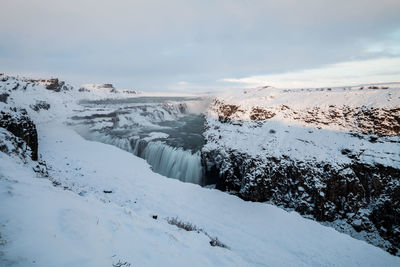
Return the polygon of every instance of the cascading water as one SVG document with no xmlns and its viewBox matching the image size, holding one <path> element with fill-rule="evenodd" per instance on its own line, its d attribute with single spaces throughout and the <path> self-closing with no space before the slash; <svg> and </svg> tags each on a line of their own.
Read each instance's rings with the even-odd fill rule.
<svg viewBox="0 0 400 267">
<path fill-rule="evenodd" d="M 90 140 L 97 141 L 113 145 L 130 152 L 146 160 L 152 167 L 154 171 L 168 177 L 202 185 L 205 185 L 204 173 L 201 161 L 201 148 L 204 143 L 202 133 L 204 125 L 204 118 L 199 112 L 204 104 L 204 100 L 199 98 L 144 97 L 116 100 L 86 101 L 81 104 L 86 108 L 72 118 L 71 122 L 82 136 Z"/>
<path fill-rule="evenodd" d="M 143 151 L 143 156 L 154 169 L 157 172 L 168 177 L 176 178 L 182 181 L 202 184 L 203 171 L 201 164 L 201 158 L 200 151 L 193 153 L 186 151 L 181 148 L 174 148 L 158 141 L 156 142 L 150 142 Z"/>
</svg>

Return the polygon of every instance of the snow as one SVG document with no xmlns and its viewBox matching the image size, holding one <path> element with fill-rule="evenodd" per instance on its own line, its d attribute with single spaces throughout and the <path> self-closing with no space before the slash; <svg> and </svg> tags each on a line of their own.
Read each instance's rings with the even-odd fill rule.
<svg viewBox="0 0 400 267">
<path fill-rule="evenodd" d="M 217 190 L 212 190 L 166 178 L 152 172 L 145 161 L 112 146 L 84 140 L 76 133 L 62 125 L 44 124 L 39 126 L 40 151 L 50 168 L 50 177 L 61 183 L 61 187 L 53 187 L 48 180 L 37 178 L 31 170 L 2 153 L 0 206 L 2 239 L 6 241 L 3 251 L 3 262 L 14 262 L 16 266 L 31 265 L 34 261 L 37 266 L 110 266 L 120 260 L 129 262 L 134 266 L 222 266 L 327 266 L 395 266 L 400 264 L 400 259 L 364 242 L 353 239 L 332 229 L 301 217 L 295 212 L 290 213 L 268 204 L 247 202 Z M 202 233 L 184 231 L 167 223 L 165 219 L 176 216 L 186 222 L 191 222 L 228 245 L 230 249 L 211 247 L 208 238 Z M 104 194 L 103 190 L 112 190 L 112 194 Z M 154 214 L 159 215 L 157 220 L 151 219 Z"/>
<path fill-rule="evenodd" d="M 142 138 L 144 139 L 142 140 L 149 141 L 156 139 L 165 139 L 169 137 L 169 135 L 165 133 L 159 132 L 151 132 L 148 137 Z"/>
<path fill-rule="evenodd" d="M 356 86 L 331 88 L 315 88 L 293 89 L 280 89 L 272 87 L 262 87 L 254 89 L 250 89 L 225 92 L 220 93 L 218 97 L 232 104 L 239 104 L 245 107 L 246 103 L 250 107 L 257 106 L 278 106 L 290 104 L 291 107 L 301 108 L 312 107 L 318 104 L 318 106 L 343 105 L 354 107 L 365 105 L 365 106 L 386 107 L 397 107 L 400 101 L 400 83 L 392 83 L 394 84 L 376 85 L 380 89 L 370 89 L 367 87 L 374 87 L 375 85 Z"/>
<path fill-rule="evenodd" d="M 264 108 L 277 114 L 272 120 L 293 126 L 304 127 L 313 127 L 317 126 L 323 129 L 335 131 L 344 131 L 346 132 L 356 130 L 357 121 L 350 118 L 341 124 L 334 120 L 328 121 L 320 115 L 323 113 L 329 114 L 331 110 L 342 113 L 344 108 L 354 109 L 373 108 L 393 109 L 400 107 L 400 84 L 388 84 L 384 86 L 373 86 L 375 85 L 337 88 L 303 89 L 279 89 L 271 87 L 266 87 L 221 93 L 216 98 L 227 104 L 236 105 L 240 106 L 240 112 L 235 113 L 235 119 L 245 121 L 250 121 L 249 115 L 252 109 L 256 107 Z M 319 110 L 311 116 L 320 116 L 315 118 L 321 120 L 322 123 L 307 123 L 303 120 L 294 118 L 307 115 L 308 111 L 312 111 L 316 108 Z M 215 113 L 209 111 L 209 115 L 215 117 Z M 380 88 L 378 89 L 368 89 L 370 88 Z"/>
<path fill-rule="evenodd" d="M 109 99 L 120 99 L 142 97 L 150 96 L 155 97 L 165 96 L 172 97 L 197 97 L 202 95 L 177 92 L 171 92 L 167 93 L 161 92 L 140 92 L 137 94 L 132 94 L 119 88 L 117 93 L 110 92 L 110 90 L 93 90 L 80 92 L 79 89 L 66 84 L 66 90 L 61 90 L 61 92 L 57 92 L 45 89 L 46 81 L 34 80 L 24 77 L 18 77 L 8 76 L 0 73 L 0 92 L 11 94 L 8 98 L 7 104 L 0 101 L 0 109 L 4 109 L 10 106 L 17 106 L 21 108 L 25 108 L 28 112 L 29 116 L 37 122 L 43 122 L 55 120 L 64 121 L 68 116 L 72 116 L 74 113 L 83 109 L 78 103 L 85 100 L 92 100 L 90 101 Z M 51 112 L 46 112 L 46 110 L 41 110 L 37 112 L 32 110 L 30 106 L 35 104 L 39 101 L 44 101 L 50 104 L 50 108 Z M 100 85 L 89 84 L 88 86 L 92 88 L 96 88 Z"/>
<path fill-rule="evenodd" d="M 302 160 L 333 162 L 334 164 L 341 165 L 352 162 L 350 158 L 342 154 L 341 150 L 347 148 L 359 154 L 360 162 L 373 162 L 382 164 L 388 166 L 400 167 L 400 154 L 398 153 L 400 146 L 389 142 L 379 143 L 372 143 L 367 139 L 362 139 L 345 132 L 320 129 L 320 130 L 307 127 L 289 125 L 272 119 L 260 125 L 250 122 L 244 122 L 239 126 L 232 124 L 226 124 L 220 123 L 216 120 L 209 119 L 207 124 L 211 127 L 205 134 L 208 139 L 214 138 L 214 141 L 207 143 L 204 149 L 209 151 L 215 149 L 230 149 L 244 152 L 255 157 L 274 156 L 280 158 L 283 154 L 293 159 Z M 388 138 L 386 139 L 398 140 L 398 137 Z M 268 133 L 272 128 L 276 133 Z"/>
<path fill-rule="evenodd" d="M 193 137 L 176 127 L 184 127 L 187 123 L 185 119 L 189 112 L 193 112 L 204 104 L 202 98 L 164 97 L 142 97 L 140 98 L 129 98 L 117 100 L 89 101 L 81 101 L 83 112 L 78 111 L 67 123 L 74 125 L 76 130 L 87 139 L 113 145 L 130 152 L 145 159 L 151 164 L 154 171 L 166 176 L 188 182 L 193 182 L 199 184 L 204 184 L 203 171 L 201 164 L 200 145 L 198 149 L 194 148 L 190 149 L 179 145 L 184 143 L 185 136 Z M 202 124 L 198 128 L 198 137 L 202 132 Z M 203 124 L 202 118 L 198 113 L 199 122 Z M 191 139 L 192 144 L 196 144 L 195 140 Z"/>
<path fill-rule="evenodd" d="M 360 86 L 340 88 L 300 89 L 285 90 L 270 87 L 245 90 L 220 94 L 216 98 L 225 104 L 238 105 L 239 111 L 234 114 L 233 119 L 234 123 L 221 123 L 218 119 L 219 114 L 213 107 L 207 111 L 207 120 L 208 128 L 205 133 L 208 142 L 203 151 L 220 150 L 235 150 L 256 157 L 274 156 L 279 158 L 283 155 L 302 161 L 331 162 L 335 165 L 343 165 L 353 160 L 342 153 L 342 149 L 349 149 L 356 154 L 360 162 L 377 163 L 387 166 L 400 167 L 400 138 L 396 136 L 389 136 L 383 137 L 383 142 L 370 142 L 368 137 L 352 134 L 359 131 L 357 118 L 352 122 L 350 118 L 345 124 L 340 124 L 330 121 L 320 124 L 315 122 L 307 123 L 303 120 L 294 118 L 301 115 L 306 116 L 309 110 L 317 107 L 322 111 L 329 113 L 329 108 L 334 107 L 335 111 L 340 112 L 343 107 L 355 108 L 366 107 L 393 109 L 400 107 L 400 84 L 389 84 L 384 86 L 385 89 L 368 89 L 369 85 L 360 90 Z M 264 108 L 275 113 L 272 118 L 262 121 L 251 121 L 250 115 L 254 107 Z M 314 118 L 319 114 L 312 114 L 310 118 Z"/>
<path fill-rule="evenodd" d="M 39 140 L 39 152 L 48 165 L 49 178 L 39 178 L 28 163 L 0 151 L 0 266 L 106 266 L 126 262 L 134 266 L 342 266 L 400 266 L 400 257 L 395 257 L 380 249 L 307 219 L 294 212 L 288 212 L 269 204 L 248 202 L 223 192 L 193 184 L 185 183 L 154 173 L 146 161 L 114 146 L 86 140 L 64 123 L 66 118 L 82 108 L 76 104 L 80 99 L 96 99 L 109 98 L 111 93 L 101 93 L 71 91 L 55 93 L 38 85 L 24 91 L 11 91 L 9 104 L 0 103 L 0 110 L 13 105 L 27 108 L 37 125 Z M 210 238 L 202 232 L 189 232 L 168 224 L 167 219 L 174 217 L 195 225 L 227 245 L 229 249 L 210 246 Z M 51 105 L 50 111 L 33 112 L 28 107 L 37 100 L 44 100 Z M 265 142 L 279 137 L 271 134 Z M 247 141 L 233 138 L 232 142 L 242 142 Z M 274 129 L 279 130 L 278 124 Z"/>
</svg>

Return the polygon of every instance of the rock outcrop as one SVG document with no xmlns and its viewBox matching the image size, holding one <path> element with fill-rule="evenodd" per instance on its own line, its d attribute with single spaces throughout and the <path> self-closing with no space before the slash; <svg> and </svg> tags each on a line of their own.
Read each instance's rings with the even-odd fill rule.
<svg viewBox="0 0 400 267">
<path fill-rule="evenodd" d="M 203 161 L 211 163 L 205 176 L 213 176 L 216 183 L 216 188 L 236 194 L 246 200 L 272 203 L 282 207 L 292 209 L 304 215 L 310 215 L 318 221 L 327 221 L 344 220 L 358 232 L 363 231 L 370 233 L 376 232 L 393 245 L 385 248 L 394 254 L 398 252 L 400 241 L 400 225 L 399 221 L 400 215 L 400 169 L 383 166 L 379 164 L 374 165 L 360 164 L 356 161 L 340 169 L 335 168 L 327 162 L 323 165 L 306 162 L 293 161 L 287 158 L 270 158 L 266 160 L 253 157 L 230 150 L 225 156 L 215 151 L 203 153 Z"/>
<path fill-rule="evenodd" d="M 12 109 L 10 112 L 0 111 L 0 151 L 14 157 L 31 166 L 34 171 L 38 174 L 38 177 L 47 177 L 49 176 L 46 162 L 41 159 L 38 155 L 38 144 L 36 126 L 28 116 L 24 109 Z"/>
<path fill-rule="evenodd" d="M 46 89 L 51 90 L 56 92 L 60 92 L 62 89 L 66 89 L 64 81 L 59 81 L 59 79 L 57 78 L 51 78 L 53 79 L 44 80 L 40 80 L 41 83 L 44 84 Z"/>
<path fill-rule="evenodd" d="M 13 108 L 8 111 L 0 111 L 0 127 L 4 128 L 11 133 L 17 137 L 21 138 L 29 147 L 31 151 L 31 157 L 34 161 L 38 160 L 38 138 L 37 133 L 36 126 L 28 116 L 26 110 Z"/>
<path fill-rule="evenodd" d="M 290 210 L 294 210 L 307 217 L 313 218 L 319 221 L 348 226 L 355 237 L 361 238 L 394 254 L 400 255 L 400 106 L 392 105 L 386 106 L 338 104 L 338 101 L 328 105 L 319 105 L 318 99 L 311 105 L 301 107 L 279 99 L 281 93 L 275 91 L 273 96 L 259 97 L 262 101 L 239 100 L 227 102 L 222 99 L 215 100 L 210 107 L 205 134 L 207 143 L 202 152 L 202 159 L 206 169 L 206 176 L 216 182 L 216 188 L 233 193 L 246 200 L 272 203 Z M 289 96 L 283 94 L 282 98 Z"/>
</svg>

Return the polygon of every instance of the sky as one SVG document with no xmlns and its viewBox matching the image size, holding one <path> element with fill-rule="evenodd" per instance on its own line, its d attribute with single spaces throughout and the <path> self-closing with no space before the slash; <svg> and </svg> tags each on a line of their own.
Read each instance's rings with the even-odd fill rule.
<svg viewBox="0 0 400 267">
<path fill-rule="evenodd" d="M 111 83 L 120 88 L 162 91 L 168 90 L 198 92 L 269 85 L 277 87 L 317 87 L 400 81 L 400 0 L 337 0 L 333 1 L 315 0 L 294 1 L 250 0 L 154 1 L 112 0 L 0 0 L 0 72 L 12 75 L 23 75 L 33 77 L 58 77 L 74 85 L 89 83 Z"/>
</svg>

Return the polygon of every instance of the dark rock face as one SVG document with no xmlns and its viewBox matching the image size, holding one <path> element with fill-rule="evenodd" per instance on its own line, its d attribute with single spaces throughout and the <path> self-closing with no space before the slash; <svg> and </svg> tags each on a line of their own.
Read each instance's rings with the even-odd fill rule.
<svg viewBox="0 0 400 267">
<path fill-rule="evenodd" d="M 386 161 L 364 160 L 363 155 L 365 150 L 353 145 L 360 139 L 373 144 L 392 145 L 398 147 L 400 132 L 400 108 L 393 106 L 386 107 L 333 105 L 325 106 L 313 106 L 298 108 L 285 105 L 266 106 L 262 107 L 241 105 L 237 101 L 232 104 L 216 99 L 211 105 L 210 109 L 213 116 L 209 120 L 209 128 L 205 131 L 206 142 L 211 145 L 202 151 L 202 161 L 206 171 L 206 177 L 211 181 L 215 181 L 217 189 L 230 192 L 248 201 L 269 202 L 286 209 L 294 210 L 307 217 L 332 225 L 340 225 L 341 230 L 379 246 L 400 257 L 400 169 L 397 164 L 382 165 Z M 266 126 L 264 131 L 251 132 L 254 129 L 279 122 L 286 122 L 293 124 L 283 129 L 294 131 L 290 128 L 297 123 L 309 128 L 310 133 L 333 125 L 336 129 L 342 129 L 343 133 L 357 138 L 351 146 L 341 143 L 341 139 L 337 140 L 337 146 L 331 151 L 338 151 L 346 160 L 312 157 L 313 147 L 324 148 L 324 141 L 308 139 L 304 142 L 309 143 L 310 149 L 302 146 L 303 151 L 292 157 L 283 153 L 290 155 L 291 146 L 287 151 L 273 148 L 269 150 L 263 147 L 281 147 L 285 141 L 296 145 L 295 140 L 299 140 L 299 135 L 284 135 L 289 139 L 261 138 L 257 142 L 257 134 L 278 136 L 279 132 Z M 243 140 L 237 136 L 242 134 L 250 136 L 244 141 L 253 146 L 251 138 L 262 148 L 250 155 L 244 146 L 235 146 L 235 140 Z M 399 154 L 394 149 L 378 155 L 389 162 Z M 324 134 L 322 129 L 320 136 Z M 317 151 L 324 153 L 322 149 Z"/>
<path fill-rule="evenodd" d="M 101 87 L 106 88 L 112 89 L 115 87 L 111 84 L 103 84 L 103 86 Z"/>
<path fill-rule="evenodd" d="M 250 119 L 254 121 L 255 120 L 264 120 L 269 119 L 275 116 L 276 115 L 275 113 L 268 110 L 264 108 L 258 107 L 254 107 L 256 108 L 253 108 L 250 115 Z"/>
<path fill-rule="evenodd" d="M 27 161 L 27 159 L 31 157 L 32 152 L 29 146 L 27 146 L 26 142 L 20 138 L 15 136 L 10 132 L 4 129 L 5 128 L 0 128 L 0 151 L 9 155 L 12 155 L 16 156 L 25 162 Z"/>
<path fill-rule="evenodd" d="M 84 87 L 82 87 L 77 90 L 80 92 L 90 92 L 90 90 Z"/>
<path fill-rule="evenodd" d="M 30 108 L 37 112 L 43 109 L 44 110 L 48 110 L 50 108 L 50 104 L 49 104 L 45 101 L 36 101 L 36 104 L 32 105 L 30 105 Z"/>
<path fill-rule="evenodd" d="M 59 79 L 57 78 L 53 78 L 55 79 L 51 79 L 44 81 L 47 83 L 46 88 L 46 89 L 55 91 L 56 92 L 60 92 L 63 87 L 65 83 L 65 82 L 57 80 Z"/>
<path fill-rule="evenodd" d="M 226 104 L 218 103 L 220 101 L 216 100 L 217 103 L 215 103 L 218 107 L 219 105 L 219 109 L 218 111 L 220 115 L 218 118 L 220 122 L 227 122 L 231 121 L 234 117 L 235 113 L 240 112 L 244 112 L 241 110 L 239 110 L 239 106 L 235 105 L 230 105 Z"/>
<path fill-rule="evenodd" d="M 336 125 L 343 128 L 350 129 L 355 132 L 366 134 L 373 134 L 385 136 L 400 136 L 400 108 L 387 108 L 362 106 L 356 107 L 330 105 L 328 109 L 324 109 L 318 106 L 302 110 L 296 110 L 284 104 L 279 107 L 272 108 L 258 107 L 253 107 L 248 115 L 249 120 L 254 121 L 261 121 L 270 119 L 279 113 L 285 118 L 288 118 L 306 123 L 313 127 L 320 128 L 329 125 Z M 246 113 L 240 106 L 226 103 L 215 99 L 211 106 L 218 115 L 218 120 L 223 123 L 231 122 Z"/>
<path fill-rule="evenodd" d="M 32 156 L 32 150 L 22 138 L 16 136 L 12 133 L 4 128 L 0 128 L 0 151 L 10 156 L 19 158 L 22 162 L 26 164 L 30 164 L 33 170 L 41 177 L 49 177 L 48 169 L 45 161 L 40 159 L 36 161 L 32 161 L 31 154 Z"/>
<path fill-rule="evenodd" d="M 290 110 L 285 111 L 285 117 L 291 117 L 297 120 L 303 121 L 311 125 L 317 126 L 322 126 L 331 124 L 335 124 L 344 127 L 352 128 L 361 133 L 383 135 L 396 136 L 400 135 L 400 108 L 387 108 L 367 107 L 363 106 L 355 108 L 345 106 L 339 107 L 334 105 L 330 105 L 328 110 L 323 110 L 318 107 L 311 108 L 302 113 Z"/>
<path fill-rule="evenodd" d="M 9 94 L 7 93 L 4 93 L 0 94 L 0 102 L 7 103 L 7 98 L 8 100 Z"/>
<path fill-rule="evenodd" d="M 13 108 L 8 112 L 0 111 L 0 127 L 4 128 L 16 136 L 24 140 L 31 150 L 31 158 L 36 161 L 38 158 L 38 140 L 36 126 L 28 116 L 26 110 L 22 109 L 17 109 Z"/>
<path fill-rule="evenodd" d="M 318 221 L 325 221 L 344 220 L 357 231 L 377 232 L 383 238 L 391 243 L 393 247 L 385 247 L 389 252 L 396 254 L 400 246 L 400 170 L 380 165 L 359 164 L 356 160 L 351 164 L 339 170 L 328 163 L 308 163 L 292 160 L 288 158 L 270 158 L 266 161 L 235 151 L 230 151 L 228 155 L 221 155 L 217 150 L 202 154 L 204 162 L 208 162 L 207 175 L 216 179 L 216 185 L 217 189 L 234 193 L 246 200 L 263 202 L 268 201 L 285 208 L 293 209 L 304 215 L 310 215 Z"/>
</svg>

